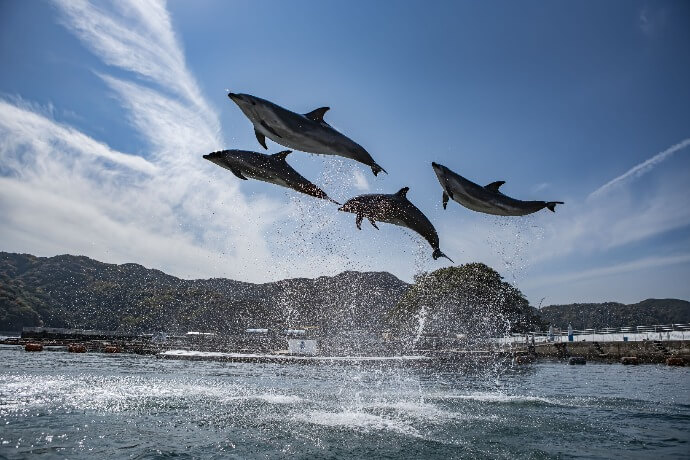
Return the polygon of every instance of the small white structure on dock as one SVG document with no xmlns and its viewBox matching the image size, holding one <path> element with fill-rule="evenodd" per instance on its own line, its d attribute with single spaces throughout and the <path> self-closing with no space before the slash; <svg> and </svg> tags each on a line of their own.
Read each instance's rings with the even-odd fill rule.
<svg viewBox="0 0 690 460">
<path fill-rule="evenodd" d="M 296 355 L 312 355 L 312 356 L 317 354 L 317 340 L 289 339 L 288 339 L 288 353 Z"/>
<path fill-rule="evenodd" d="M 209 332 L 190 331 L 186 333 L 187 338 L 188 337 L 205 337 L 209 338 L 215 336 L 215 333 Z"/>
<path fill-rule="evenodd" d="M 288 329 L 283 332 L 287 335 L 306 335 L 307 332 L 306 329 Z"/>
</svg>

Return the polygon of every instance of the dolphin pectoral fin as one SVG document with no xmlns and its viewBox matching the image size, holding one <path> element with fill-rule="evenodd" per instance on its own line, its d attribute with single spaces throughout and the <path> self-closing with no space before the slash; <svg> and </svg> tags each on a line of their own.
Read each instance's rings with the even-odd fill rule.
<svg viewBox="0 0 690 460">
<path fill-rule="evenodd" d="M 288 155 L 293 152 L 290 150 L 285 150 L 283 151 L 282 151 L 272 155 L 272 157 L 273 157 L 280 160 L 285 160 L 287 156 Z"/>
<path fill-rule="evenodd" d="M 267 130 L 272 134 L 279 138 L 282 138 L 282 136 L 281 136 L 274 131 L 270 126 L 268 126 L 264 120 L 261 120 L 260 124 Z"/>
<path fill-rule="evenodd" d="M 545 205 L 550 211 L 555 212 L 555 208 L 556 204 L 564 204 L 564 202 L 561 202 L 556 201 L 552 202 L 547 202 Z"/>
<path fill-rule="evenodd" d="M 379 172 L 383 172 L 387 174 L 388 174 L 387 171 L 377 164 L 375 162 L 371 167 L 372 171 L 375 176 L 377 176 Z"/>
<path fill-rule="evenodd" d="M 500 193 L 499 189 L 504 183 L 505 185 L 505 181 L 495 181 L 485 186 L 484 188 L 488 190 L 493 192 Z"/>
<path fill-rule="evenodd" d="M 330 108 L 328 107 L 322 107 L 314 110 L 308 113 L 304 114 L 305 117 L 313 121 L 321 123 L 324 122 L 323 118 L 325 114 Z"/>
<path fill-rule="evenodd" d="M 363 215 L 361 214 L 357 214 L 356 219 L 356 225 L 359 230 L 361 230 L 361 224 L 363 220 Z"/>
<path fill-rule="evenodd" d="M 449 196 L 445 191 L 443 192 L 442 201 L 443 209 L 446 209 L 448 201 L 449 201 Z"/>
<path fill-rule="evenodd" d="M 371 218 L 368 218 L 368 219 L 371 224 L 375 229 L 379 230 L 378 226 L 376 224 L 375 220 Z"/>
<path fill-rule="evenodd" d="M 265 136 L 257 130 L 255 128 L 255 135 L 260 145 L 265 149 L 267 149 L 266 140 L 265 141 Z"/>
<path fill-rule="evenodd" d="M 441 257 L 443 257 L 449 260 L 453 263 L 455 262 L 447 256 L 442 252 L 441 253 L 440 249 L 435 249 L 432 255 L 433 259 L 435 260 Z"/>
<path fill-rule="evenodd" d="M 240 179 L 244 180 L 248 180 L 245 176 L 240 173 L 238 169 L 232 168 L 230 170 L 234 175 Z"/>
</svg>

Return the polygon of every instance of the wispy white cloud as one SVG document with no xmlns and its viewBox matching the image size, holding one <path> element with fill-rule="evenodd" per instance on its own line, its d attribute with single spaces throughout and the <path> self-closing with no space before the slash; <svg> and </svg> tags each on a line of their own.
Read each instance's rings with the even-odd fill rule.
<svg viewBox="0 0 690 460">
<path fill-rule="evenodd" d="M 637 178 L 649 172 L 656 166 L 670 157 L 677 152 L 682 150 L 690 146 L 690 137 L 680 142 L 657 154 L 645 161 L 635 166 L 623 174 L 611 180 L 591 193 L 588 198 L 592 198 L 598 196 L 615 187 L 635 178 Z"/>
<path fill-rule="evenodd" d="M 642 31 L 646 34 L 649 34 L 651 31 L 651 24 L 648 16 L 648 12 L 646 8 L 645 8 L 640 11 L 639 18 L 639 26 Z"/>
<path fill-rule="evenodd" d="M 169 167 L 189 167 L 193 164 L 201 164 L 201 155 L 220 148 L 225 143 L 217 130 L 207 123 L 206 117 L 200 117 L 192 107 L 151 88 L 105 75 L 100 76 L 117 95 L 119 100 L 128 111 L 131 123 L 143 136 L 150 146 L 151 152 L 159 162 L 164 163 Z"/>
<path fill-rule="evenodd" d="M 274 202 L 259 198 L 250 202 L 230 183 L 208 180 L 209 170 L 202 166 L 185 171 L 166 160 L 149 160 L 115 151 L 87 136 L 35 112 L 0 101 L 0 155 L 3 171 L 0 189 L 0 212 L 3 216 L 0 226 L 4 248 L 35 253 L 52 254 L 64 252 L 84 254 L 102 260 L 118 262 L 136 261 L 184 276 L 202 276 L 217 272 L 221 259 L 232 268 L 219 271 L 228 273 L 246 268 L 250 260 L 270 261 L 270 255 L 263 235 L 267 227 L 285 214 Z M 262 279 L 257 270 L 249 270 L 246 276 Z"/>
<path fill-rule="evenodd" d="M 99 142 L 68 126 L 57 124 L 45 116 L 38 113 L 29 105 L 24 107 L 0 100 L 0 130 L 3 134 L 0 138 L 0 157 L 6 167 L 19 170 L 24 159 L 20 157 L 10 156 L 7 152 L 20 149 L 29 149 L 40 155 L 39 162 L 45 162 L 49 156 L 58 155 L 65 151 L 79 150 L 90 157 L 92 162 L 98 159 L 126 167 L 135 172 L 154 174 L 157 169 L 154 164 L 139 156 L 122 153 L 112 149 L 103 143 Z M 64 157 L 64 162 L 69 159 Z"/>
<path fill-rule="evenodd" d="M 642 192 L 631 187 L 622 186 L 615 194 L 600 195 L 582 202 L 575 199 L 566 200 L 567 205 L 560 208 L 560 214 L 552 219 L 544 221 L 546 231 L 542 250 L 536 256 L 536 260 L 545 260 L 575 253 L 584 254 L 597 254 L 607 250 L 642 241 L 669 231 L 690 225 L 690 208 L 678 204 L 690 201 L 690 188 L 684 185 L 690 178 L 690 174 L 683 171 L 664 171 L 665 180 L 647 188 Z"/>
<path fill-rule="evenodd" d="M 648 257 L 622 263 L 600 267 L 557 275 L 540 277 L 525 283 L 526 287 L 534 287 L 557 284 L 561 284 L 594 278 L 599 278 L 626 273 L 634 272 L 673 265 L 682 264 L 690 262 L 690 253 L 670 256 L 660 257 Z"/>
<path fill-rule="evenodd" d="M 359 169 L 354 169 L 353 174 L 353 184 L 356 190 L 363 191 L 367 191 L 371 188 L 366 177 Z"/>
<path fill-rule="evenodd" d="M 187 67 L 183 50 L 174 32 L 171 19 L 164 1 L 152 0 L 105 2 L 96 2 L 85 0 L 54 0 L 63 15 L 63 20 L 67 28 L 78 36 L 84 44 L 108 64 L 133 72 L 159 85 L 167 91 L 185 99 L 185 102 L 194 104 L 199 111 L 198 116 L 206 118 L 210 125 L 218 126 L 212 116 L 206 117 L 211 111 L 201 93 L 195 79 Z"/>
<path fill-rule="evenodd" d="M 542 183 L 536 184 L 536 185 L 532 187 L 531 191 L 535 194 L 544 190 L 545 190 L 550 187 L 550 183 L 544 182 Z"/>
<path fill-rule="evenodd" d="M 665 8 L 656 8 L 652 9 L 648 6 L 645 7 L 641 9 L 638 18 L 638 24 L 641 31 L 649 37 L 651 37 L 666 25 L 667 13 Z"/>
</svg>

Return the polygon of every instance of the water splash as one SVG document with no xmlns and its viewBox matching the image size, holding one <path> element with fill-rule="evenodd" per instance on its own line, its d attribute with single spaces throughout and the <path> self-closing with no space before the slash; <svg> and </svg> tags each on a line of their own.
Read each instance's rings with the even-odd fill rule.
<svg viewBox="0 0 690 460">
<path fill-rule="evenodd" d="M 531 264 L 531 250 L 544 236 L 544 227 L 539 224 L 538 218 L 532 215 L 512 217 L 507 218 L 503 216 L 487 216 L 483 217 L 488 223 L 490 230 L 486 235 L 487 246 L 492 249 L 502 264 L 503 271 L 507 276 L 510 282 L 515 285 L 524 278 Z"/>
<path fill-rule="evenodd" d="M 427 316 L 427 305 L 422 305 L 421 309 L 415 316 L 417 323 L 417 328 L 415 336 L 413 340 L 413 347 L 417 345 L 423 333 L 426 322 Z"/>
</svg>

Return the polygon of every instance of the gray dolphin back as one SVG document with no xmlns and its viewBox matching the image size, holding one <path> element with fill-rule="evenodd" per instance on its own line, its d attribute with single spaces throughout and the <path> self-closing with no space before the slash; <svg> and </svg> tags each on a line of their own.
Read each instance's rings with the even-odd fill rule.
<svg viewBox="0 0 690 460">
<path fill-rule="evenodd" d="M 359 229 L 362 218 L 367 218 L 376 228 L 376 221 L 384 222 L 408 228 L 419 234 L 426 239 L 434 251 L 432 255 L 434 259 L 444 257 L 453 262 L 450 258 L 445 255 L 439 248 L 439 237 L 433 225 L 425 215 L 414 204 L 410 202 L 406 195 L 409 188 L 405 187 L 394 194 L 369 194 L 357 196 L 347 201 L 339 210 L 354 213 L 358 216 L 356 222 Z"/>
<path fill-rule="evenodd" d="M 267 149 L 265 138 L 267 137 L 277 143 L 286 147 L 310 153 L 342 156 L 370 166 L 375 175 L 385 170 L 373 160 L 371 156 L 363 147 L 328 124 L 323 118 L 329 107 L 321 107 L 304 114 L 293 112 L 267 100 L 250 95 L 229 93 L 229 98 L 234 101 L 253 124 L 258 142 Z"/>
<path fill-rule="evenodd" d="M 287 150 L 270 155 L 257 152 L 237 150 L 224 150 L 204 155 L 204 158 L 230 171 L 239 178 L 245 180 L 249 178 L 267 182 L 294 190 L 317 198 L 324 199 L 339 204 L 328 196 L 324 191 L 304 177 L 288 164 L 286 160 L 291 151 Z"/>
<path fill-rule="evenodd" d="M 560 201 L 526 201 L 513 198 L 502 193 L 499 188 L 506 182 L 501 180 L 482 186 L 467 179 L 444 166 L 433 162 L 432 166 L 443 189 L 442 203 L 445 210 L 449 198 L 469 209 L 488 214 L 506 216 L 521 216 L 533 213 L 545 208 L 555 212 L 555 205 L 564 203 Z"/>
</svg>

